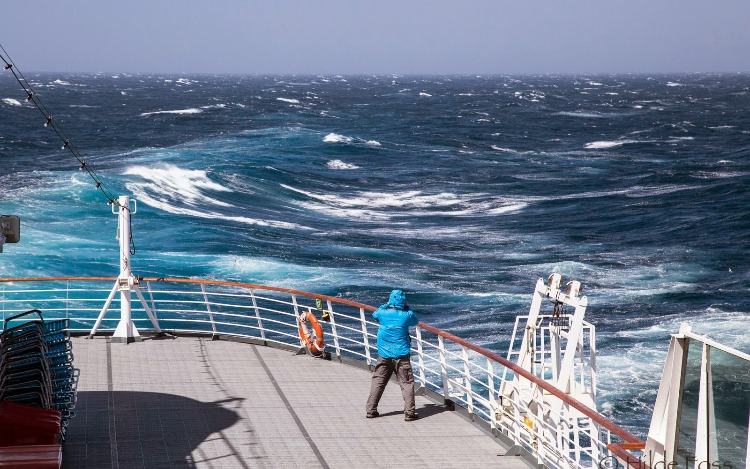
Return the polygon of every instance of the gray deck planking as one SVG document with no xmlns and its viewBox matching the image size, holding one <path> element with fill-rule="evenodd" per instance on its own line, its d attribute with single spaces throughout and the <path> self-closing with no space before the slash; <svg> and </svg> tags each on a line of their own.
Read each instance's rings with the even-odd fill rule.
<svg viewBox="0 0 750 469">
<path fill-rule="evenodd" d="M 99 337 L 89 340 L 73 338 L 74 365 L 81 369 L 76 417 L 72 418 L 63 452 L 63 468 L 271 468 L 326 467 L 330 468 L 477 467 L 529 468 L 521 457 L 503 455 L 507 452 L 498 442 L 464 419 L 422 396 L 417 396 L 418 421 L 405 423 L 399 386 L 394 382 L 388 386 L 379 406 L 380 418 L 366 420 L 364 411 L 371 378 L 365 370 L 332 361 L 319 360 L 274 348 L 206 338 L 183 337 L 132 344 L 110 344 L 108 339 Z"/>
</svg>

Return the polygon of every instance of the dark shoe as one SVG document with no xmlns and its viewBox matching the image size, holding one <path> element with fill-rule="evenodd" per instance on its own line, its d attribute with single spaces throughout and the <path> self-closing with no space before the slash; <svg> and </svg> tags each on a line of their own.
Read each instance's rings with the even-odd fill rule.
<svg viewBox="0 0 750 469">
<path fill-rule="evenodd" d="M 376 411 L 368 412 L 366 414 L 366 418 L 375 418 L 379 416 L 379 415 L 378 411 L 374 410 Z"/>
<path fill-rule="evenodd" d="M 405 414 L 405 421 L 413 421 L 419 419 L 419 415 L 416 413 L 412 413 L 410 414 Z"/>
</svg>

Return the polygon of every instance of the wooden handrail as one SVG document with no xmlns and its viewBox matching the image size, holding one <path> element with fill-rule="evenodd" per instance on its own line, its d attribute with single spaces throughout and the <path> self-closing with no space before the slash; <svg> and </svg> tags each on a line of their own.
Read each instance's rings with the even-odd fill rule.
<svg viewBox="0 0 750 469">
<path fill-rule="evenodd" d="M 443 337 L 480 354 L 496 362 L 537 385 L 543 389 L 577 410 L 620 438 L 626 443 L 637 446 L 646 444 L 626 430 L 620 427 L 608 419 L 552 385 L 503 357 L 457 336 L 419 321 L 418 327 L 439 336 Z M 321 295 L 297 290 L 246 283 L 200 279 L 148 277 L 139 280 L 144 281 L 228 286 L 251 289 L 273 291 L 298 295 L 325 300 L 360 308 L 370 311 L 376 311 L 375 307 L 326 295 Z M 115 281 L 117 277 L 44 277 L 42 278 L 0 278 L 0 283 L 21 282 L 81 281 Z"/>
</svg>

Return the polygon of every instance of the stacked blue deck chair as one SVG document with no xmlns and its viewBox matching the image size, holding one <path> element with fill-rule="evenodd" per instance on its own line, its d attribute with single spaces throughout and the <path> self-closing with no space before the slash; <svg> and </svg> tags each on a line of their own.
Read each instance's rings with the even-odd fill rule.
<svg viewBox="0 0 750 469">
<path fill-rule="evenodd" d="M 73 367 L 72 345 L 68 331 L 69 323 L 67 319 L 51 321 L 44 321 L 40 310 L 31 310 L 5 319 L 3 332 L 0 336 L 0 401 L 5 400 L 60 411 L 61 415 L 61 432 L 63 439 L 76 402 L 76 393 L 79 374 L 79 370 Z M 9 323 L 25 319 L 24 323 L 9 328 Z"/>
</svg>

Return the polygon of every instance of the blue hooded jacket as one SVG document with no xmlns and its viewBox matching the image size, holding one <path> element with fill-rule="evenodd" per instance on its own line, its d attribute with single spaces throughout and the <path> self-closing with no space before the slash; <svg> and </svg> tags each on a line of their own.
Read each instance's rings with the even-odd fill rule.
<svg viewBox="0 0 750 469">
<path fill-rule="evenodd" d="M 379 327 L 377 337 L 378 355 L 383 358 L 390 359 L 400 358 L 410 353 L 410 347 L 409 326 L 417 326 L 418 318 L 409 308 L 405 294 L 400 290 L 392 290 L 388 303 L 382 305 L 374 312 L 373 316 L 379 323 Z"/>
</svg>

